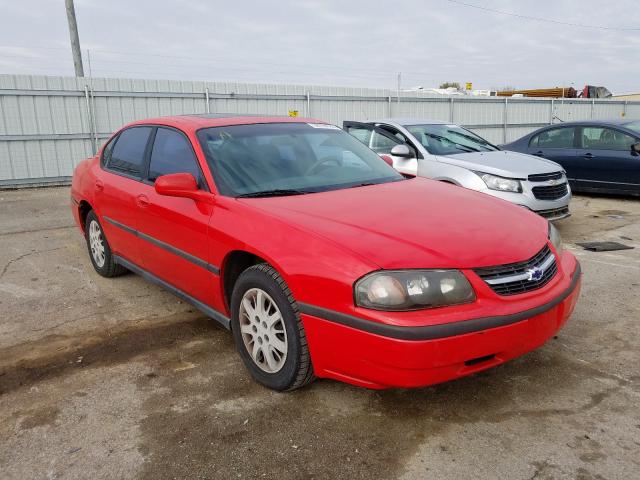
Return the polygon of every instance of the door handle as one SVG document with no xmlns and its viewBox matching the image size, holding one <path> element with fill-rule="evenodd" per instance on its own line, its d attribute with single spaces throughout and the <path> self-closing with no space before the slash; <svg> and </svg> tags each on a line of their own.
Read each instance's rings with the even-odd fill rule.
<svg viewBox="0 0 640 480">
<path fill-rule="evenodd" d="M 102 191 L 104 188 L 104 183 L 100 180 L 96 180 L 95 183 L 95 187 L 96 191 Z"/>
<path fill-rule="evenodd" d="M 146 208 L 149 204 L 150 203 L 148 197 L 145 195 L 142 194 L 137 196 L 137 202 L 138 206 L 142 208 Z"/>
<path fill-rule="evenodd" d="M 594 158 L 594 155 L 591 153 L 586 153 L 582 156 L 584 156 L 584 158 L 590 159 Z"/>
<path fill-rule="evenodd" d="M 544 152 L 542 151 L 537 151 L 539 152 L 535 152 L 533 155 L 540 157 L 544 157 Z"/>
</svg>

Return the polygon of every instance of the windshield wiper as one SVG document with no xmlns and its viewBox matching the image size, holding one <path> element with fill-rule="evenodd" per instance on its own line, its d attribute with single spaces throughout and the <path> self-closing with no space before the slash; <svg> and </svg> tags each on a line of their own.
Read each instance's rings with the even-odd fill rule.
<svg viewBox="0 0 640 480">
<path fill-rule="evenodd" d="M 474 148 L 469 146 L 458 143 L 446 137 L 435 134 L 427 133 L 423 133 L 427 136 L 434 138 L 438 140 L 443 140 L 457 146 L 467 152 L 479 152 L 480 150 Z"/>
<path fill-rule="evenodd" d="M 400 178 L 394 178 L 392 179 L 375 181 L 375 180 L 371 181 L 367 181 L 359 183 L 345 187 L 346 188 L 353 188 L 369 186 L 378 185 L 400 181 L 406 180 L 406 178 L 402 176 L 398 177 Z"/>
<path fill-rule="evenodd" d="M 370 186 L 380 184 L 380 182 L 362 182 L 364 183 L 360 183 L 346 187 L 349 188 L 354 188 L 359 187 Z"/>
<path fill-rule="evenodd" d="M 266 190 L 246 193 L 237 195 L 236 198 L 255 198 L 260 197 L 283 196 L 302 195 L 310 193 L 309 191 L 292 189 L 274 189 L 270 190 Z"/>
<path fill-rule="evenodd" d="M 481 145 L 485 148 L 488 146 L 495 148 L 499 150 L 497 147 L 489 142 L 485 141 L 484 139 L 480 139 L 473 136 L 458 132 L 450 130 L 448 130 L 448 132 L 461 136 L 473 142 L 478 143 Z"/>
</svg>

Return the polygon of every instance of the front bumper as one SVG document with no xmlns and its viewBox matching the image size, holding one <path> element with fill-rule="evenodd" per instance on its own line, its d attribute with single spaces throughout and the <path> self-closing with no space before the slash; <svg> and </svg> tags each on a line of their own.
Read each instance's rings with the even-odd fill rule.
<svg viewBox="0 0 640 480">
<path fill-rule="evenodd" d="M 479 191 L 494 196 L 526 208 L 552 221 L 558 220 L 570 216 L 569 210 L 569 206 L 572 196 L 571 188 L 567 184 L 567 194 L 557 199 L 551 200 L 543 200 L 536 198 L 533 192 L 533 188 L 538 187 L 550 186 L 550 182 L 531 182 L 527 180 L 521 180 L 523 191 L 519 193 L 513 192 L 502 192 L 482 187 Z M 568 181 L 563 178 L 563 182 Z"/>
<path fill-rule="evenodd" d="M 501 315 L 428 326 L 403 327 L 375 324 L 372 330 L 370 321 L 350 323 L 301 304 L 302 317 L 316 375 L 370 388 L 380 389 L 394 387 L 421 387 L 459 378 L 500 364 L 540 347 L 562 327 L 572 313 L 579 295 L 581 284 L 580 267 L 576 260 L 570 280 L 561 292 L 551 301 L 533 308 L 507 315 Z"/>
<path fill-rule="evenodd" d="M 533 212 L 549 220 L 550 221 L 554 221 L 563 219 L 571 216 L 568 205 L 560 208 L 543 210 L 535 211 Z"/>
</svg>

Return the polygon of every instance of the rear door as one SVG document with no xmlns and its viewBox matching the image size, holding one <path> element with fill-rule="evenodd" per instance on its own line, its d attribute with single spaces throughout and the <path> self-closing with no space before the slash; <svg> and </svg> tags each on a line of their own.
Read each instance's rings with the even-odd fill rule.
<svg viewBox="0 0 640 480">
<path fill-rule="evenodd" d="M 152 136 L 152 146 L 149 151 L 146 178 L 138 198 L 138 216 L 139 234 L 143 245 L 142 254 L 142 267 L 163 280 L 207 305 L 214 304 L 214 275 L 217 279 L 217 267 L 209 264 L 208 224 L 214 207 L 208 204 L 197 202 L 192 199 L 159 195 L 154 189 L 154 182 L 160 176 L 173 173 L 190 173 L 195 177 L 202 189 L 208 189 L 190 141 L 183 132 L 169 127 L 158 127 Z"/>
<path fill-rule="evenodd" d="M 529 143 L 527 153 L 559 163 L 567 171 L 567 177 L 572 180 L 580 178 L 584 174 L 581 172 L 582 166 L 580 160 L 577 156 L 577 126 L 559 126 L 554 128 L 545 130 L 532 137 Z"/>
<path fill-rule="evenodd" d="M 138 227 L 137 216 L 137 197 L 143 186 L 142 179 L 145 157 L 149 145 L 152 128 L 147 126 L 126 128 L 105 147 L 101 161 L 102 169 L 100 176 L 96 181 L 96 208 L 100 216 L 107 239 L 113 252 L 135 263 L 140 263 L 140 246 L 136 231 Z"/>
<path fill-rule="evenodd" d="M 601 126 L 585 126 L 580 129 L 578 156 L 582 164 L 582 181 L 586 187 L 609 189 L 632 190 L 640 188 L 640 156 L 632 154 L 631 146 L 639 140 L 617 129 Z"/>
<path fill-rule="evenodd" d="M 368 123 L 345 121 L 342 128 L 380 155 L 387 155 L 393 159 L 393 167 L 399 172 L 410 175 L 417 175 L 417 156 L 415 147 L 408 143 L 401 137 L 384 128 Z M 391 155 L 391 151 L 395 146 L 406 144 L 414 153 L 413 158 L 404 158 Z"/>
</svg>

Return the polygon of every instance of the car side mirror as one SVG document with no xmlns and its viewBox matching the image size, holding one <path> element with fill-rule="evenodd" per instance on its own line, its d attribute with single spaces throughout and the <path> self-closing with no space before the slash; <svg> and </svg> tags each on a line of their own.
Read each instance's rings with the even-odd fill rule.
<svg viewBox="0 0 640 480">
<path fill-rule="evenodd" d="M 202 201 L 208 203 L 212 203 L 212 195 L 200 189 L 194 176 L 189 173 L 175 173 L 160 176 L 156 180 L 154 186 L 156 192 L 160 195 L 178 197 L 190 198 L 196 201 Z"/>
<path fill-rule="evenodd" d="M 636 155 L 640 155 L 640 142 L 635 142 L 637 143 L 632 144 L 631 149 L 632 154 Z"/>
<path fill-rule="evenodd" d="M 400 144 L 395 146 L 394 146 L 390 152 L 391 155 L 394 156 L 404 158 L 412 158 L 413 154 L 411 150 L 408 145 L 404 144 Z"/>
</svg>

